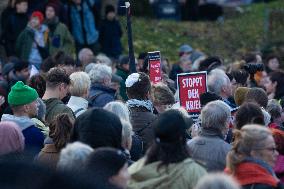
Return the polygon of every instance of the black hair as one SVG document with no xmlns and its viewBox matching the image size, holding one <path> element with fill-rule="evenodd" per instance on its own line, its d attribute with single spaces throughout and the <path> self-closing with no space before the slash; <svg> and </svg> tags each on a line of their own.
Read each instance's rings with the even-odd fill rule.
<svg viewBox="0 0 284 189">
<path fill-rule="evenodd" d="M 53 58 L 54 57 L 48 56 L 50 57 L 46 58 L 40 66 L 40 70 L 45 73 L 46 73 L 52 68 L 56 66 L 56 64 Z"/>
<path fill-rule="evenodd" d="M 58 51 L 53 57 L 55 64 L 55 66 L 63 65 L 70 66 L 76 66 L 76 62 L 72 57 L 68 55 L 63 51 Z"/>
<path fill-rule="evenodd" d="M 223 100 L 221 99 L 223 98 L 218 95 L 214 93 L 209 91 L 209 92 L 202 93 L 200 96 L 200 102 L 202 107 L 203 107 L 207 104 L 212 101 L 219 100 Z"/>
<path fill-rule="evenodd" d="M 279 99 L 284 96 L 284 72 L 282 71 L 277 71 L 269 73 L 270 80 L 273 82 L 277 82 L 275 94 L 275 99 Z"/>
<path fill-rule="evenodd" d="M 138 59 L 143 59 L 144 60 L 146 58 L 147 54 L 147 52 L 143 52 L 139 54 Z"/>
<path fill-rule="evenodd" d="M 34 75 L 29 79 L 28 84 L 28 85 L 36 90 L 40 98 L 42 98 L 45 92 L 46 88 L 46 82 L 43 76 L 39 74 L 35 75 Z"/>
<path fill-rule="evenodd" d="M 115 13 L 115 7 L 113 5 L 109 4 L 105 7 L 105 15 L 106 17 L 108 13 L 113 12 Z"/>
<path fill-rule="evenodd" d="M 147 95 L 151 88 L 151 85 L 150 80 L 148 75 L 142 72 L 139 72 L 139 81 L 134 84 L 133 85 L 133 86 L 126 88 L 127 96 L 131 99 L 145 100 L 147 97 Z"/>
<path fill-rule="evenodd" d="M 256 124 L 265 125 L 264 120 L 264 116 L 260 107 L 256 104 L 251 102 L 247 102 L 240 106 L 236 113 L 235 124 L 235 125 L 237 129 L 241 129 L 244 125 L 249 124 Z"/>
<path fill-rule="evenodd" d="M 234 79 L 235 79 L 237 83 L 241 84 L 242 86 L 246 86 L 247 81 L 249 76 L 249 73 L 246 71 L 242 69 L 238 69 L 240 70 L 235 70 L 231 72 L 231 74 L 233 78 Z"/>
<path fill-rule="evenodd" d="M 80 188 L 84 189 L 91 188 L 97 189 L 97 183 L 92 183 L 87 177 L 86 173 L 77 174 L 69 173 L 64 173 L 57 171 L 52 170 L 39 164 L 31 163 L 33 161 L 21 161 L 8 160 L 0 162 L 0 182 L 1 188 L 6 189 L 17 189 L 21 188 L 38 189 L 63 188 L 73 189 Z M 15 183 L 15 178 L 18 180 Z"/>
<path fill-rule="evenodd" d="M 85 168 L 96 178 L 101 180 L 105 182 L 109 182 L 109 179 L 113 176 L 117 175 L 119 172 L 127 162 L 127 160 L 125 156 L 122 152 L 122 151 L 112 148 L 108 147 L 103 147 L 97 149 L 89 155 L 85 164 Z"/>
<path fill-rule="evenodd" d="M 171 163 L 177 163 L 182 161 L 190 156 L 186 148 L 186 122 L 182 114 L 177 110 L 168 110 L 160 115 L 152 124 L 151 126 L 154 128 L 155 140 L 146 155 L 146 163 L 144 164 L 149 164 L 154 162 L 161 161 L 160 165 L 157 167 L 160 168 L 163 166 L 167 166 Z"/>
<path fill-rule="evenodd" d="M 17 60 L 19 61 L 15 61 L 14 64 L 14 68 L 15 72 L 21 71 L 29 67 L 29 62 L 27 61 Z"/>
<path fill-rule="evenodd" d="M 216 56 L 211 56 L 200 62 L 199 70 L 202 71 L 206 71 L 210 72 L 212 70 L 223 64 L 223 62 L 220 57 Z"/>
</svg>

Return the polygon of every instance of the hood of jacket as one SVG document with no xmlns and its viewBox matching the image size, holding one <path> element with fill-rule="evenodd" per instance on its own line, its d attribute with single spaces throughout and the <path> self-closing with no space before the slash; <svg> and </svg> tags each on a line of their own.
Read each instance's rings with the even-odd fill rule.
<svg viewBox="0 0 284 189">
<path fill-rule="evenodd" d="M 22 131 L 32 126 L 35 126 L 35 124 L 29 117 L 23 116 L 18 117 L 13 115 L 7 114 L 3 114 L 1 120 L 2 121 L 10 121 L 14 122 L 19 126 Z"/>
<path fill-rule="evenodd" d="M 145 158 L 143 158 L 128 168 L 129 172 L 131 176 L 131 179 L 129 184 L 129 188 L 162 188 L 179 188 L 183 186 L 182 188 L 192 188 L 196 183 L 198 179 L 206 173 L 205 169 L 195 163 L 192 159 L 188 158 L 183 161 L 179 163 L 174 163 L 169 165 L 168 168 L 164 167 L 157 169 L 160 163 L 161 162 L 155 162 L 144 166 Z"/>
</svg>

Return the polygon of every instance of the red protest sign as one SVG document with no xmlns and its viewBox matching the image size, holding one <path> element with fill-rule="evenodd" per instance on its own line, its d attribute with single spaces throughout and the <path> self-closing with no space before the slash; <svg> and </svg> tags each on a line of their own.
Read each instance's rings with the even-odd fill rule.
<svg viewBox="0 0 284 189">
<path fill-rule="evenodd" d="M 161 56 L 160 51 L 157 51 L 153 52 L 148 52 L 149 62 L 148 60 L 149 69 L 149 73 L 150 81 L 155 84 L 156 83 L 160 82 L 162 80 L 161 65 Z"/>
<path fill-rule="evenodd" d="M 207 72 L 191 72 L 193 73 L 188 73 L 178 74 L 177 77 L 177 85 L 179 93 L 179 96 L 180 106 L 185 107 L 188 112 L 189 113 L 193 115 L 199 114 L 201 109 L 200 96 L 203 93 L 207 92 Z"/>
</svg>

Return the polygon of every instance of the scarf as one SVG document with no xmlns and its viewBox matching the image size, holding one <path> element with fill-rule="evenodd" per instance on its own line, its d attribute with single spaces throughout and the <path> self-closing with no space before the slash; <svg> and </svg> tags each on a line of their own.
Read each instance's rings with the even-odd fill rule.
<svg viewBox="0 0 284 189">
<path fill-rule="evenodd" d="M 241 163 L 236 167 L 236 170 L 234 176 L 237 180 L 242 186 L 246 185 L 257 184 L 266 184 L 275 187 L 277 187 L 278 181 L 279 183 L 278 178 L 274 177 L 274 173 L 271 167 L 266 163 L 264 161 L 251 158 L 247 158 Z M 226 169 L 225 172 L 232 174 L 230 170 Z"/>
<path fill-rule="evenodd" d="M 134 107 L 143 107 L 147 109 L 148 110 L 153 113 L 153 109 L 154 110 L 152 102 L 149 100 L 143 100 L 131 99 L 127 101 L 126 104 L 127 106 L 131 108 Z"/>
</svg>

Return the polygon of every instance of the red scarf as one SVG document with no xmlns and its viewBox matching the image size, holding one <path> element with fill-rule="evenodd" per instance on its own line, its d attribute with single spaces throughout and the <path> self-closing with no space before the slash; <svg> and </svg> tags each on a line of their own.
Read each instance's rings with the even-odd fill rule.
<svg viewBox="0 0 284 189">
<path fill-rule="evenodd" d="M 273 177 L 266 169 L 257 164 L 249 162 L 243 162 L 245 163 L 240 163 L 236 168 L 235 174 L 233 175 L 242 186 L 252 184 L 266 184 L 275 187 L 277 187 L 278 182 L 277 178 Z M 226 173 L 231 174 L 231 172 L 227 167 L 225 170 Z"/>
</svg>

